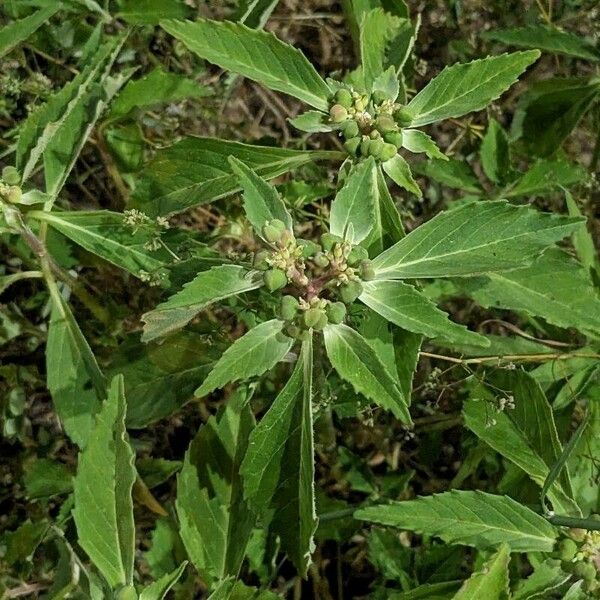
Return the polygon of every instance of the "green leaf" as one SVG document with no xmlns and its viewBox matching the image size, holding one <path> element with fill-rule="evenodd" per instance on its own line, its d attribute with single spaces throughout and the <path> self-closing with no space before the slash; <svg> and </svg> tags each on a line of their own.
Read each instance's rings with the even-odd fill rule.
<svg viewBox="0 0 600 600">
<path fill-rule="evenodd" d="M 519 503 L 506 496 L 495 495 L 479 491 L 452 491 L 402 502 L 393 502 L 387 505 L 373 506 L 357 510 L 354 514 L 355 518 L 388 526 L 414 531 L 421 534 L 439 537 L 446 543 L 473 546 L 479 549 L 484 549 L 496 547 L 504 543 L 508 544 L 512 552 L 545 551 L 552 551 L 558 533 L 545 519 Z"/>
<path fill-rule="evenodd" d="M 74 482 L 75 506 L 73 513 L 78 535 L 78 542 L 107 581 L 111 587 L 133 584 L 134 569 L 135 529 L 133 515 L 133 503 L 131 494 L 136 475 L 133 463 L 135 454 L 129 444 L 125 426 L 126 405 L 123 378 L 118 376 L 112 380 L 107 399 L 99 413 L 87 446 L 80 455 L 77 472 Z"/>
<path fill-rule="evenodd" d="M 503 192 L 504 197 L 513 197 L 523 195 L 538 195 L 559 188 L 568 187 L 581 182 L 587 178 L 587 174 L 585 170 L 578 165 L 563 160 L 551 161 L 542 159 L 538 161 L 511 187 Z"/>
<path fill-rule="evenodd" d="M 340 377 L 350 383 L 356 391 L 375 403 L 392 412 L 398 419 L 407 424 L 411 424 L 411 419 L 408 410 L 408 401 L 403 395 L 397 382 L 389 373 L 374 351 L 360 334 L 345 324 L 329 325 L 324 329 L 324 339 L 328 358 Z"/>
<path fill-rule="evenodd" d="M 57 12 L 62 8 L 61 4 L 57 2 L 56 4 L 48 6 L 22 19 L 12 22 L 0 29 L 0 57 L 5 56 L 20 43 L 25 40 L 44 24 Z"/>
<path fill-rule="evenodd" d="M 286 552 L 301 576 L 305 578 L 314 548 L 313 536 L 317 527 L 314 491 L 314 461 L 312 407 L 312 364 L 313 358 L 312 340 L 303 343 L 302 350 L 291 377 L 270 408 L 250 436 L 249 446 L 241 467 L 241 472 L 244 482 L 245 496 L 273 532 L 280 537 L 282 550 Z"/>
<path fill-rule="evenodd" d="M 5 547 L 3 554 L 3 561 L 9 565 L 30 560 L 37 548 L 42 542 L 48 532 L 50 526 L 48 521 L 44 520 L 32 522 L 28 519 L 19 526 L 15 531 L 3 532 L 2 538 L 2 542 Z"/>
<path fill-rule="evenodd" d="M 176 569 L 172 572 L 164 576 L 144 589 L 139 596 L 140 600 L 163 600 L 167 594 L 180 578 L 184 571 L 188 562 L 184 562 Z"/>
<path fill-rule="evenodd" d="M 488 179 L 494 183 L 498 184 L 505 180 L 511 171 L 511 165 L 509 143 L 507 134 L 500 124 L 494 119 L 490 119 L 486 133 L 482 141 L 480 149 L 480 157 L 483 170 Z"/>
<path fill-rule="evenodd" d="M 336 160 L 343 156 L 340 152 L 317 151 L 301 151 L 278 148 L 256 146 L 212 138 L 188 137 L 170 147 L 159 151 L 149 163 L 139 174 L 130 207 L 139 209 L 152 217 L 178 212 L 219 199 L 240 190 L 238 179 L 232 170 L 228 158 L 234 156 L 261 177 L 271 179 L 287 172 L 292 171 L 315 160 Z"/>
<path fill-rule="evenodd" d="M 509 581 L 508 566 L 510 559 L 509 546 L 503 543 L 500 548 L 484 565 L 481 570 L 473 573 L 469 579 L 465 581 L 452 600 L 479 600 L 484 597 L 487 600 L 506 600 L 510 597 L 509 588 Z"/>
<path fill-rule="evenodd" d="M 458 589 L 462 581 L 452 581 L 437 583 L 420 585 L 406 592 L 393 592 L 388 596 L 388 600 L 447 600 L 451 598 L 451 594 Z"/>
<path fill-rule="evenodd" d="M 184 326 L 201 310 L 210 304 L 238 294 L 256 289 L 263 285 L 262 273 L 250 270 L 238 265 L 221 265 L 199 273 L 196 278 L 186 284 L 183 289 L 158 306 L 153 310 L 143 315 L 142 319 L 145 323 L 142 341 L 147 342 L 174 331 Z"/>
<path fill-rule="evenodd" d="M 373 281 L 363 283 L 364 290 L 359 299 L 372 309 L 394 324 L 406 330 L 432 337 L 442 337 L 452 342 L 484 346 L 489 346 L 489 342 L 485 337 L 470 331 L 466 327 L 455 323 L 448 319 L 448 315 L 439 309 L 413 286 L 397 281 Z"/>
<path fill-rule="evenodd" d="M 124 214 L 107 211 L 93 211 L 53 212 L 31 211 L 27 216 L 47 223 L 62 234 L 90 252 L 139 277 L 142 271 L 153 273 L 165 266 L 165 262 L 156 257 L 161 255 L 148 249 L 143 246 L 153 239 L 153 234 L 139 229 L 135 234 L 130 226 L 125 225 Z"/>
<path fill-rule="evenodd" d="M 540 52 L 533 50 L 489 57 L 463 64 L 457 64 L 446 68 L 413 98 L 408 105 L 408 110 L 413 116 L 411 127 L 418 127 L 453 117 L 458 117 L 484 108 L 514 84 L 525 69 L 539 58 Z"/>
<path fill-rule="evenodd" d="M 121 0 L 120 5 L 120 9 L 116 15 L 132 25 L 158 25 L 160 20 L 172 18 L 183 19 L 189 16 L 190 12 L 190 7 L 185 4 L 184 0 Z"/>
<path fill-rule="evenodd" d="M 25 467 L 24 482 L 27 493 L 27 497 L 31 500 L 43 498 L 47 498 L 68 493 L 72 490 L 72 484 L 71 480 L 72 474 L 68 467 L 63 463 L 45 458 L 39 458 L 32 463 Z"/>
<path fill-rule="evenodd" d="M 233 343 L 224 353 L 202 384 L 195 392 L 196 397 L 202 397 L 214 390 L 234 381 L 260 375 L 272 368 L 285 357 L 295 341 L 281 332 L 285 322 L 275 319 L 259 324 Z"/>
<path fill-rule="evenodd" d="M 236 15 L 232 20 L 241 22 L 254 29 L 262 29 L 268 20 L 271 14 L 280 0 L 242 0 L 238 5 Z"/>
<path fill-rule="evenodd" d="M 449 187 L 459 189 L 472 194 L 483 194 L 483 190 L 475 174 L 467 162 L 450 158 L 445 160 L 436 159 L 428 161 L 423 161 L 414 165 L 415 171 Z"/>
<path fill-rule="evenodd" d="M 421 131 L 414 129 L 405 129 L 402 131 L 403 139 L 402 145 L 408 150 L 413 153 L 424 153 L 431 159 L 437 159 L 445 161 L 449 160 L 447 156 L 442 153 L 431 137 Z"/>
<path fill-rule="evenodd" d="M 289 121 L 295 128 L 308 133 L 317 133 L 330 132 L 333 130 L 331 125 L 329 123 L 329 116 L 325 113 L 319 111 L 311 110 L 303 113 L 294 118 L 290 118 Z"/>
<path fill-rule="evenodd" d="M 135 110 L 148 109 L 160 104 L 176 102 L 189 98 L 203 97 L 212 94 L 210 89 L 189 78 L 179 74 L 166 71 L 158 67 L 139 79 L 128 82 L 116 98 L 111 107 L 111 117 L 122 117 Z"/>
<path fill-rule="evenodd" d="M 384 162 L 382 165 L 384 172 L 399 186 L 420 198 L 422 197 L 422 193 L 418 185 L 414 179 L 409 165 L 406 161 L 400 154 L 396 154 L 394 157 Z"/>
<path fill-rule="evenodd" d="M 281 596 L 266 590 L 258 590 L 253 587 L 246 586 L 243 582 L 232 579 L 228 579 L 220 583 L 208 598 L 208 600 L 281 600 Z"/>
<path fill-rule="evenodd" d="M 351 226 L 353 233 L 351 243 L 358 244 L 367 238 L 372 229 L 375 209 L 373 204 L 377 199 L 377 172 L 374 159 L 370 157 L 352 169 L 342 188 L 337 194 L 331 205 L 330 218 L 330 233 L 345 238 Z"/>
<path fill-rule="evenodd" d="M 536 565 L 534 572 L 525 579 L 520 580 L 515 587 L 512 600 L 541 600 L 552 597 L 554 592 L 560 590 L 572 577 L 570 573 L 565 572 L 557 561 L 550 559 Z M 565 600 L 566 596 L 562 596 L 562 600 Z"/>
<path fill-rule="evenodd" d="M 286 225 L 288 230 L 292 230 L 292 218 L 286 208 L 284 203 L 276 189 L 235 157 L 231 157 L 230 162 L 232 170 L 236 175 L 243 191 L 244 209 L 248 219 L 259 236 L 263 237 L 262 231 L 265 224 L 274 219 L 278 219 Z"/>
<path fill-rule="evenodd" d="M 329 106 L 330 89 L 311 64 L 299 50 L 283 42 L 270 33 L 251 29 L 245 25 L 226 21 L 220 22 L 197 18 L 196 22 L 162 21 L 161 26 L 169 33 L 185 44 L 189 49 L 207 61 L 256 81 L 270 88 L 293 96 L 322 111 L 327 111 Z"/>
<path fill-rule="evenodd" d="M 502 273 L 494 273 L 459 283 L 461 288 L 482 306 L 493 308 L 501 308 L 524 312 L 530 315 L 542 317 L 554 325 L 561 327 L 574 327 L 584 332 L 594 332 L 596 336 L 600 336 L 600 300 L 585 268 L 563 251 L 557 248 L 550 248 L 529 266 Z"/>
<path fill-rule="evenodd" d="M 590 274 L 596 273 L 600 275 L 600 262 L 591 233 L 588 230 L 585 223 L 584 223 L 572 234 L 573 243 L 577 256 L 581 262 L 588 270 Z M 581 217 L 582 213 L 571 193 L 565 189 L 565 197 L 569 216 Z"/>
<path fill-rule="evenodd" d="M 52 397 L 56 411 L 68 436 L 80 447 L 84 447 L 88 441 L 93 425 L 95 415 L 100 408 L 100 399 L 106 398 L 106 386 L 104 377 L 89 346 L 80 329 L 67 303 L 59 296 L 55 301 L 60 301 L 58 305 L 54 304 L 49 327 L 46 348 L 47 385 Z"/>
<path fill-rule="evenodd" d="M 589 43 L 581 36 L 566 32 L 554 26 L 540 25 L 532 25 L 530 26 L 507 29 L 494 29 L 482 33 L 481 37 L 501 42 L 507 45 L 528 48 L 536 48 L 543 51 L 595 61 L 600 61 L 600 53 L 593 45 Z"/>
<path fill-rule="evenodd" d="M 581 221 L 577 219 L 539 212 L 526 207 L 513 206 L 504 201 L 493 201 L 482 203 L 474 202 L 441 213 L 416 229 L 372 261 L 378 279 L 427 278 L 457 276 L 471 276 L 488 272 L 500 272 L 529 264 L 548 246 L 568 235 L 578 227 Z"/>
<path fill-rule="evenodd" d="M 117 123 L 113 125 L 109 125 L 102 130 L 107 147 L 114 158 L 121 173 L 130 173 L 139 171 L 143 165 L 145 153 L 145 143 L 141 126 L 137 121 L 130 120 L 124 123 Z"/>
<path fill-rule="evenodd" d="M 180 534 L 191 561 L 206 582 L 212 579 L 220 580 L 238 574 L 255 521 L 255 517 L 244 500 L 240 467 L 248 446 L 249 436 L 254 426 L 254 419 L 246 394 L 238 392 L 218 415 L 212 417 L 199 429 L 186 454 L 183 468 L 178 477 L 176 506 L 180 524 Z"/>
</svg>

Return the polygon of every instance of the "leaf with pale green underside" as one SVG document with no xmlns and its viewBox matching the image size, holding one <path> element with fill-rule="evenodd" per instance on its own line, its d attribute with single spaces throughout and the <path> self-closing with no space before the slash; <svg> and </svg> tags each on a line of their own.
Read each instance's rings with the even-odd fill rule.
<svg viewBox="0 0 600 600">
<path fill-rule="evenodd" d="M 422 334 L 430 337 L 442 337 L 452 342 L 484 346 L 489 346 L 489 342 L 485 337 L 470 331 L 464 326 L 459 325 L 449 320 L 448 315 L 439 309 L 414 287 L 399 281 L 374 281 L 362 283 L 364 290 L 359 299 L 372 309 L 389 321 L 409 331 Z"/>
<path fill-rule="evenodd" d="M 572 186 L 585 180 L 587 176 L 586 171 L 578 165 L 562 160 L 553 161 L 545 160 L 539 160 L 512 186 L 505 191 L 503 195 L 506 197 L 513 197 L 523 195 L 538 195 L 559 188 Z"/>
<path fill-rule="evenodd" d="M 319 111 L 311 110 L 303 113 L 294 118 L 290 118 L 289 121 L 295 128 L 301 131 L 309 133 L 322 133 L 331 132 L 333 129 L 331 125 L 327 114 Z"/>
<path fill-rule="evenodd" d="M 441 538 L 446 543 L 472 546 L 481 549 L 493 548 L 505 543 L 509 545 L 512 552 L 543 551 L 552 551 L 558 532 L 545 519 L 528 508 L 506 496 L 495 495 L 479 491 L 453 491 L 406 501 L 368 507 L 357 510 L 354 514 L 355 518 L 392 527 L 410 530 L 425 535 L 430 535 Z"/>
<path fill-rule="evenodd" d="M 152 234 L 139 230 L 134 234 L 131 227 L 125 226 L 123 214 L 107 211 L 91 211 L 53 212 L 31 211 L 28 216 L 47 223 L 62 234 L 87 250 L 136 276 L 142 271 L 151 273 L 165 266 L 165 262 L 157 258 L 157 253 L 144 248 L 144 245 L 152 240 Z"/>
<path fill-rule="evenodd" d="M 245 393 L 238 392 L 218 415 L 212 417 L 201 427 L 190 445 L 185 457 L 183 469 L 178 477 L 176 506 L 180 524 L 180 534 L 190 559 L 205 581 L 220 580 L 237 575 L 245 555 L 246 546 L 255 523 L 255 517 L 244 499 L 240 467 L 248 446 L 248 440 L 254 426 L 254 418 Z"/>
<path fill-rule="evenodd" d="M 403 395 L 396 380 L 391 376 L 374 351 L 359 333 L 345 324 L 329 325 L 324 329 L 324 340 L 328 358 L 340 377 L 350 383 L 356 391 L 375 403 L 392 412 L 398 419 L 407 424 L 412 423 L 408 410 L 408 401 Z"/>
<path fill-rule="evenodd" d="M 248 450 L 241 466 L 245 496 L 273 532 L 281 537 L 281 545 L 302 576 L 306 576 L 314 547 L 313 536 L 317 526 L 314 492 L 314 452 L 312 410 L 312 340 L 304 343 L 292 375 L 267 412 L 250 436 Z"/>
<path fill-rule="evenodd" d="M 107 581 L 111 587 L 133 584 L 134 569 L 135 531 L 133 512 L 132 489 L 136 476 L 134 465 L 134 452 L 129 444 L 125 426 L 126 404 L 122 377 L 118 376 L 112 380 L 107 399 L 97 417 L 88 445 L 80 454 L 77 474 L 74 481 L 75 507 L 73 513 L 78 536 L 78 542 Z"/>
<path fill-rule="evenodd" d="M 140 600 L 163 600 L 168 593 L 181 577 L 188 563 L 184 562 L 176 569 L 172 572 L 165 575 L 155 582 L 146 587 L 140 594 Z"/>
<path fill-rule="evenodd" d="M 490 119 L 486 133 L 482 141 L 480 149 L 480 154 L 481 164 L 484 172 L 490 181 L 498 184 L 505 180 L 511 169 L 509 144 L 508 137 L 505 131 L 495 119 Z"/>
<path fill-rule="evenodd" d="M 482 277 L 459 282 L 459 287 L 484 307 L 513 310 L 544 318 L 547 322 L 560 327 L 573 327 L 585 332 L 590 331 L 600 338 L 600 300 L 585 268 L 563 251 L 557 248 L 550 248 L 529 266 L 501 273 L 495 273 Z"/>
<path fill-rule="evenodd" d="M 283 42 L 270 33 L 251 29 L 243 24 L 198 19 L 194 22 L 169 20 L 160 22 L 162 27 L 200 57 L 223 68 L 237 73 L 273 89 L 293 96 L 319 110 L 327 111 L 329 104 L 328 99 L 331 93 L 329 87 L 302 53 L 292 46 Z"/>
<path fill-rule="evenodd" d="M 464 581 L 462 586 L 453 597 L 453 600 L 479 600 L 483 598 L 487 600 L 508 600 L 510 596 L 509 587 L 509 579 L 508 566 L 510 559 L 510 547 L 506 544 L 502 544 L 500 548 L 483 566 L 480 570 L 473 573 L 468 580 Z"/>
<path fill-rule="evenodd" d="M 196 278 L 186 284 L 183 289 L 141 317 L 145 323 L 142 340 L 147 342 L 183 327 L 202 309 L 213 303 L 235 295 L 256 289 L 263 285 L 262 274 L 255 271 L 251 271 L 239 265 L 221 265 L 199 273 Z"/>
<path fill-rule="evenodd" d="M 482 203 L 469 203 L 458 208 L 441 213 L 413 231 L 393 246 L 375 258 L 372 262 L 378 279 L 424 278 L 458 276 L 471 276 L 488 272 L 499 272 L 520 267 L 529 264 L 548 246 L 570 234 L 580 225 L 581 219 L 538 212 L 527 207 L 513 206 L 504 201 L 493 201 Z"/>
<path fill-rule="evenodd" d="M 345 238 L 350 226 L 352 226 L 353 236 L 351 243 L 358 244 L 367 238 L 373 227 L 374 211 L 375 213 L 374 203 L 377 199 L 377 172 L 374 159 L 370 157 L 352 169 L 342 188 L 337 194 L 331 205 L 330 220 L 330 233 Z"/>
<path fill-rule="evenodd" d="M 481 37 L 503 43 L 507 45 L 526 48 L 534 48 L 548 52 L 595 61 L 600 61 L 600 52 L 582 36 L 569 33 L 554 26 L 542 25 L 530 25 L 530 26 L 507 29 L 492 29 L 483 33 Z"/>
<path fill-rule="evenodd" d="M 428 158 L 447 161 L 448 157 L 442 153 L 430 136 L 423 132 L 415 129 L 405 129 L 402 131 L 403 139 L 402 146 L 413 153 L 425 153 Z"/>
<path fill-rule="evenodd" d="M 85 447 L 92 429 L 95 415 L 101 406 L 100 401 L 106 396 L 106 385 L 105 380 L 87 341 L 83 335 L 68 305 L 61 297 L 59 305 L 53 307 L 48 333 L 46 353 L 47 386 L 50 391 L 56 411 L 68 436 L 80 447 Z"/>
<path fill-rule="evenodd" d="M 131 208 L 138 208 L 152 217 L 178 212 L 213 201 L 240 190 L 238 179 L 231 169 L 229 157 L 234 156 L 261 177 L 270 179 L 299 168 L 315 160 L 337 160 L 345 158 L 343 153 L 326 151 L 306 151 L 257 146 L 213 138 L 187 137 L 170 147 L 160 150 L 139 174 L 130 204 Z"/>
<path fill-rule="evenodd" d="M 384 162 L 382 165 L 384 172 L 400 187 L 414 194 L 419 198 L 423 195 L 418 185 L 413 176 L 409 165 L 405 159 L 400 154 L 396 154 L 394 157 Z"/>
<path fill-rule="evenodd" d="M 475 174 L 468 163 L 451 158 L 443 161 L 439 159 L 419 162 L 413 165 L 415 171 L 420 174 L 424 175 L 446 186 L 462 190 L 471 194 L 479 195 L 484 193 L 484 192 Z"/>
<path fill-rule="evenodd" d="M 215 389 L 220 388 L 227 384 L 238 380 L 261 375 L 272 368 L 285 357 L 292 347 L 294 340 L 282 333 L 284 322 L 276 319 L 259 324 L 233 343 L 224 353 L 202 384 L 195 392 L 196 397 L 203 397 Z"/>
<path fill-rule="evenodd" d="M 44 8 L 24 18 L 12 22 L 0 29 L 0 57 L 4 56 L 35 32 L 38 28 L 48 22 L 51 17 L 62 8 L 59 2 L 55 4 Z"/>
<path fill-rule="evenodd" d="M 291 232 L 292 228 L 292 219 L 276 189 L 235 157 L 230 157 L 230 163 L 233 171 L 236 175 L 243 192 L 244 209 L 248 219 L 259 236 L 263 237 L 263 228 L 266 223 L 275 219 L 282 221 Z"/>
<path fill-rule="evenodd" d="M 409 103 L 407 109 L 412 115 L 411 127 L 418 127 L 453 117 L 459 117 L 471 112 L 481 110 L 514 84 L 525 69 L 540 57 L 539 51 L 533 50 L 489 57 L 463 64 L 457 64 L 446 68 L 423 88 Z"/>
</svg>

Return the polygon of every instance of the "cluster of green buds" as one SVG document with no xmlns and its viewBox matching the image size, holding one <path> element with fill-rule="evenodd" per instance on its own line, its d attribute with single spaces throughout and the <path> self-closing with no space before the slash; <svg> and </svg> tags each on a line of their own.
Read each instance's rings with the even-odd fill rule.
<svg viewBox="0 0 600 600">
<path fill-rule="evenodd" d="M 587 592 L 600 592 L 600 531 L 591 531 L 581 532 L 581 530 L 573 530 L 575 539 L 569 537 L 562 539 L 559 543 L 557 549 L 553 555 L 560 560 L 562 569 L 568 573 L 572 573 L 575 577 L 584 581 L 584 586 Z"/>
<path fill-rule="evenodd" d="M 5 201 L 11 204 L 17 204 L 21 201 L 22 195 L 22 191 L 20 187 L 21 178 L 17 170 L 11 166 L 3 167 L 0 183 L 0 198 Z"/>
<path fill-rule="evenodd" d="M 256 253 L 253 266 L 263 272 L 265 287 L 272 292 L 285 289 L 286 294 L 281 299 L 279 315 L 287 324 L 288 333 L 294 337 L 301 337 L 309 330 L 321 330 L 329 323 L 337 324 L 343 321 L 347 311 L 346 306 L 352 304 L 363 292 L 362 282 L 373 278 L 375 274 L 366 249 L 361 246 L 355 246 L 330 232 L 322 235 L 319 243 L 295 237 L 282 221 L 275 219 L 264 225 L 262 233 L 270 248 Z"/>
<path fill-rule="evenodd" d="M 376 159 L 384 162 L 394 157 L 403 144 L 402 128 L 410 124 L 411 118 L 404 106 L 396 103 L 382 91 L 375 91 L 370 95 L 362 94 L 347 88 L 341 88 L 334 93 L 329 113 L 331 122 L 340 132 L 344 140 L 344 146 L 350 155 L 357 157 L 365 157 L 372 156 Z"/>
</svg>

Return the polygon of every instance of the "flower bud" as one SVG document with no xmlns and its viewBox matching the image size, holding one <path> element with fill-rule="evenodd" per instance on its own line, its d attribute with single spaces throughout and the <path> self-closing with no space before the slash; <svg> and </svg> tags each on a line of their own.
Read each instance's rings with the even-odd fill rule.
<svg viewBox="0 0 600 600">
<path fill-rule="evenodd" d="M 352 138 L 345 141 L 343 145 L 346 151 L 352 156 L 356 156 L 361 143 L 361 137 L 357 136 Z"/>
<path fill-rule="evenodd" d="M 286 286 L 288 282 L 285 272 L 279 269 L 269 269 L 264 274 L 264 279 L 265 285 L 269 291 L 273 292 Z"/>
<path fill-rule="evenodd" d="M 398 126 L 392 117 L 388 115 L 381 115 L 376 118 L 375 126 L 379 132 L 383 134 L 397 130 Z"/>
<path fill-rule="evenodd" d="M 353 120 L 347 120 L 342 127 L 342 133 L 346 139 L 351 139 L 359 135 L 360 131 L 357 122 Z"/>
<path fill-rule="evenodd" d="M 338 104 L 347 109 L 351 107 L 353 103 L 352 93 L 346 87 L 341 89 L 337 90 L 334 96 L 334 101 Z"/>
<path fill-rule="evenodd" d="M 369 256 L 368 255 L 368 251 L 362 246 L 357 245 L 353 247 L 348 255 L 347 262 L 349 266 L 355 266 L 359 264 L 362 260 L 368 260 Z"/>
<path fill-rule="evenodd" d="M 403 107 L 402 107 L 395 110 L 393 114 L 394 119 L 398 126 L 402 128 L 409 126 L 412 121 L 412 115 Z"/>
<path fill-rule="evenodd" d="M 348 118 L 348 113 L 346 108 L 340 104 L 336 104 L 331 107 L 329 112 L 330 116 L 332 122 L 336 123 L 340 123 L 344 121 Z"/>
<path fill-rule="evenodd" d="M 326 251 L 331 251 L 335 244 L 342 243 L 342 238 L 336 235 L 329 233 L 325 233 L 321 236 L 320 240 L 322 248 Z"/>
<path fill-rule="evenodd" d="M 2 171 L 2 179 L 6 184 L 16 186 L 20 184 L 21 180 L 19 173 L 15 167 L 11 166 L 5 166 Z"/>
<path fill-rule="evenodd" d="M 380 161 L 384 162 L 394 157 L 398 153 L 398 148 L 394 144 L 390 143 L 383 143 L 379 155 Z"/>
<path fill-rule="evenodd" d="M 363 260 L 360 264 L 360 275 L 362 280 L 368 281 L 374 279 L 376 274 L 374 269 L 372 266 L 371 261 L 367 260 Z"/>
<path fill-rule="evenodd" d="M 301 239 L 297 239 L 297 244 L 302 250 L 302 256 L 305 258 L 309 258 L 313 256 L 320 250 L 320 246 L 314 242 L 310 240 Z"/>
<path fill-rule="evenodd" d="M 340 297 L 342 301 L 346 304 L 351 304 L 361 295 L 363 291 L 363 287 L 361 283 L 356 281 L 351 281 L 347 283 L 340 286 Z"/>
<path fill-rule="evenodd" d="M 334 324 L 338 324 L 342 323 L 345 317 L 347 312 L 345 304 L 341 302 L 335 302 L 329 304 L 326 309 L 327 316 L 329 322 Z"/>
<path fill-rule="evenodd" d="M 403 141 L 403 135 L 401 131 L 391 131 L 384 134 L 383 137 L 385 142 L 392 144 L 397 148 L 401 148 Z"/>
<path fill-rule="evenodd" d="M 299 308 L 299 304 L 298 300 L 294 296 L 286 295 L 282 297 L 280 305 L 280 315 L 283 320 L 288 321 L 292 321 L 296 316 L 297 312 Z"/>
</svg>

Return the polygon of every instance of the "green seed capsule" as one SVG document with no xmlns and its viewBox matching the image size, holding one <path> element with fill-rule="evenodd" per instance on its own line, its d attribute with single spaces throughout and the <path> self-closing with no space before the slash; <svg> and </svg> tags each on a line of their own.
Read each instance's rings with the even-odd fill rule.
<svg viewBox="0 0 600 600">
<path fill-rule="evenodd" d="M 342 106 L 347 109 L 351 107 L 353 103 L 352 93 L 347 89 L 343 88 L 338 90 L 337 90 L 334 96 L 334 101 L 338 104 Z"/>
<path fill-rule="evenodd" d="M 327 233 L 322 234 L 320 240 L 322 248 L 326 251 L 331 251 L 335 244 L 342 243 L 342 238 L 336 235 L 327 232 Z"/>
<path fill-rule="evenodd" d="M 573 570 L 573 574 L 578 577 L 588 582 L 592 581 L 596 578 L 597 572 L 596 567 L 592 563 L 588 562 L 577 562 Z"/>
<path fill-rule="evenodd" d="M 121 588 L 116 595 L 116 600 L 137 600 L 138 596 L 134 586 L 126 586 Z"/>
<path fill-rule="evenodd" d="M 365 157 L 370 155 L 369 152 L 370 143 L 372 140 L 367 136 L 363 136 L 360 143 L 360 152 L 361 156 L 365 156 Z"/>
<path fill-rule="evenodd" d="M 578 547 L 574 540 L 568 538 L 563 540 L 559 543 L 558 550 L 558 557 L 563 561 L 570 561 L 574 558 L 576 553 L 577 553 Z"/>
<path fill-rule="evenodd" d="M 334 324 L 338 324 L 342 323 L 346 315 L 347 311 L 345 304 L 341 302 L 335 302 L 330 304 L 326 307 L 326 311 L 329 322 Z"/>
<path fill-rule="evenodd" d="M 297 244 L 302 250 L 302 254 L 303 258 L 309 258 L 313 256 L 320 250 L 320 246 L 314 242 L 310 240 L 306 240 L 301 238 L 297 240 Z"/>
<path fill-rule="evenodd" d="M 370 142 L 368 151 L 369 155 L 377 159 L 381 158 L 381 153 L 384 146 L 384 141 L 380 138 L 378 139 L 372 139 Z"/>
<path fill-rule="evenodd" d="M 298 300 L 294 296 L 286 295 L 282 297 L 280 305 L 280 315 L 283 320 L 288 321 L 292 321 L 296 316 L 299 308 L 299 304 Z"/>
<path fill-rule="evenodd" d="M 377 105 L 381 104 L 387 100 L 391 100 L 390 99 L 387 93 L 381 90 L 375 90 L 372 95 L 372 100 L 375 105 Z"/>
<path fill-rule="evenodd" d="M 348 120 L 343 124 L 342 131 L 343 134 L 346 139 L 351 139 L 359 135 L 360 131 L 359 127 L 356 121 L 352 120 Z"/>
<path fill-rule="evenodd" d="M 357 136 L 352 138 L 345 141 L 343 145 L 346 151 L 352 156 L 356 156 L 361 143 L 361 137 Z"/>
<path fill-rule="evenodd" d="M 398 126 L 402 128 L 409 126 L 412 121 L 412 115 L 404 108 L 398 108 L 393 114 L 394 119 Z"/>
<path fill-rule="evenodd" d="M 292 323 L 288 324 L 287 324 L 284 330 L 288 337 L 296 338 L 300 335 L 301 331 L 299 327 L 296 325 Z"/>
<path fill-rule="evenodd" d="M 286 274 L 282 270 L 278 269 L 270 269 L 264 273 L 264 279 L 265 285 L 269 291 L 273 292 L 286 286 L 288 282 Z"/>
<path fill-rule="evenodd" d="M 331 107 L 329 112 L 330 116 L 332 122 L 336 123 L 340 123 L 347 119 L 348 113 L 346 108 L 340 104 L 336 104 Z"/>
<path fill-rule="evenodd" d="M 370 261 L 368 260 L 363 260 L 360 265 L 360 273 L 361 279 L 367 281 L 371 280 L 375 278 L 375 271 Z"/>
<path fill-rule="evenodd" d="M 392 144 L 397 148 L 402 147 L 403 139 L 403 135 L 401 131 L 392 131 L 384 134 L 383 138 L 385 142 Z"/>
<path fill-rule="evenodd" d="M 347 261 L 348 265 L 352 267 L 357 265 L 364 260 L 368 260 L 369 256 L 368 257 L 368 252 L 364 247 L 360 246 L 354 246 L 351 250 L 348 256 Z"/>
<path fill-rule="evenodd" d="M 20 187 L 16 186 L 11 186 L 8 191 L 6 195 L 6 200 L 11 203 L 17 204 L 21 201 L 22 195 L 22 191 Z"/>
<path fill-rule="evenodd" d="M 313 261 L 315 265 L 323 269 L 329 266 L 330 262 L 326 255 L 321 252 L 319 253 L 318 253 L 314 256 Z"/>
<path fill-rule="evenodd" d="M 5 166 L 2 171 L 2 179 L 6 184 L 16 186 L 21 182 L 21 178 L 16 168 L 12 166 Z"/>
<path fill-rule="evenodd" d="M 319 319 L 315 324 L 313 327 L 314 330 L 319 331 L 323 330 L 327 325 L 329 321 L 327 315 L 325 311 L 321 311 L 321 314 Z"/>
<path fill-rule="evenodd" d="M 387 115 L 381 115 L 376 119 L 375 126 L 378 131 L 383 134 L 398 130 L 398 125 L 391 116 Z"/>
<path fill-rule="evenodd" d="M 355 281 L 351 281 L 346 284 L 340 286 L 340 297 L 342 301 L 346 304 L 351 304 L 361 295 L 363 291 L 363 287 L 360 282 Z"/>
<path fill-rule="evenodd" d="M 305 311 L 303 318 L 305 326 L 308 328 L 314 328 L 316 324 L 318 324 L 324 314 L 323 310 L 318 308 L 311 308 Z"/>
<path fill-rule="evenodd" d="M 264 271 L 269 269 L 270 265 L 268 263 L 266 259 L 270 256 L 270 252 L 262 250 L 256 253 L 254 257 L 253 264 L 254 268 Z"/>
<path fill-rule="evenodd" d="M 272 243 L 280 241 L 283 235 L 287 229 L 285 223 L 278 219 L 273 219 L 265 224 L 263 228 L 263 235 L 266 240 Z"/>
<path fill-rule="evenodd" d="M 379 156 L 380 160 L 384 162 L 396 156 L 398 149 L 394 144 L 388 143 L 383 143 Z"/>
</svg>

